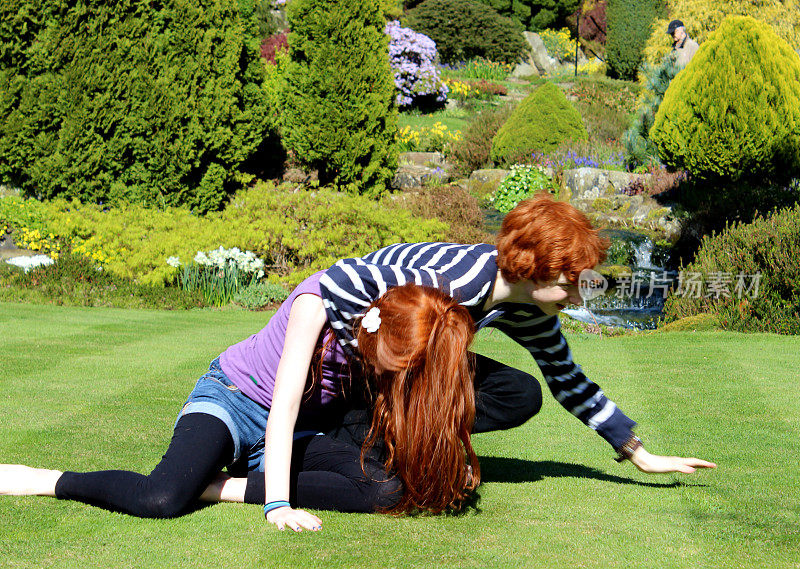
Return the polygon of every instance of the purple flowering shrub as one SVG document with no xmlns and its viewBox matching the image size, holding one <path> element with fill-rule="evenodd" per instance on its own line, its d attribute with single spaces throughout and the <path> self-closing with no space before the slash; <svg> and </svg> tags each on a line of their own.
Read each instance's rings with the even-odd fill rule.
<svg viewBox="0 0 800 569">
<path fill-rule="evenodd" d="M 437 56 L 436 44 L 427 36 L 416 32 L 409 28 L 403 28 L 397 20 L 388 23 L 384 31 L 390 37 L 389 50 L 390 63 L 393 70 L 397 89 L 396 104 L 402 108 L 406 107 L 442 104 L 446 101 L 448 88 L 441 80 L 435 63 Z"/>
</svg>

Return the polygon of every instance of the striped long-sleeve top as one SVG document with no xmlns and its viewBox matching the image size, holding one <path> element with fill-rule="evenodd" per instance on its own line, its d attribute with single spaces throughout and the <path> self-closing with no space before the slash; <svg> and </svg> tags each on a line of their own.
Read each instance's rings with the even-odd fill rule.
<svg viewBox="0 0 800 569">
<path fill-rule="evenodd" d="M 369 304 L 378 298 L 389 288 L 410 282 L 441 289 L 469 309 L 478 329 L 488 326 L 499 329 L 526 349 L 535 359 L 553 396 L 570 412 L 596 431 L 617 450 L 627 441 L 635 424 L 608 399 L 598 385 L 589 380 L 573 361 L 569 347 L 561 331 L 558 317 L 545 315 L 535 304 L 519 303 L 500 303 L 487 311 L 482 308 L 490 294 L 497 275 L 497 248 L 487 244 L 467 245 L 443 243 L 393 244 L 360 258 L 342 259 L 328 269 L 320 281 L 323 303 L 331 326 L 344 349 L 351 353 L 357 349 L 357 341 L 353 333 L 355 319 L 362 315 Z"/>
</svg>

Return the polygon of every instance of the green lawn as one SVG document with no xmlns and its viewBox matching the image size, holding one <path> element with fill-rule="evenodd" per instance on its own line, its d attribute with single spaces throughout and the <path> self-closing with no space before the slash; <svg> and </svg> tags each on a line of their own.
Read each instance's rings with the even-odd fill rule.
<svg viewBox="0 0 800 569">
<path fill-rule="evenodd" d="M 692 454 L 718 462 L 719 469 L 690 475 L 642 475 L 628 463 L 617 464 L 608 445 L 547 397 L 542 412 L 522 428 L 473 437 L 485 475 L 478 509 L 461 516 L 404 518 L 323 513 L 323 532 L 281 533 L 266 524 L 257 505 L 213 505 L 177 520 L 143 520 L 82 505 L 45 498 L 0 498 L 0 567 L 20 567 L 566 567 L 800 567 L 800 389 L 800 337 L 676 332 L 605 338 L 570 334 L 572 350 L 584 369 L 641 426 L 637 429 L 652 452 Z M 0 462 L 20 462 L 42 467 L 80 469 L 128 468 L 148 472 L 166 448 L 174 418 L 196 378 L 219 351 L 262 327 L 268 314 L 230 310 L 178 312 L 67 308 L 0 303 L 1 394 L 0 401 Z M 480 335 L 476 350 L 533 371 L 534 362 L 497 332 Z"/>
</svg>

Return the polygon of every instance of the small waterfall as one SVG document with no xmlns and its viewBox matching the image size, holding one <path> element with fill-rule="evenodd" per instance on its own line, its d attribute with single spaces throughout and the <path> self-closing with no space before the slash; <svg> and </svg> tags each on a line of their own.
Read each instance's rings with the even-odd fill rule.
<svg viewBox="0 0 800 569">
<path fill-rule="evenodd" d="M 652 263 L 652 257 L 654 245 L 652 241 L 649 237 L 644 237 L 646 238 L 639 243 L 634 245 L 635 265 L 636 267 L 646 269 L 659 269 L 659 267 L 655 267 Z"/>
</svg>

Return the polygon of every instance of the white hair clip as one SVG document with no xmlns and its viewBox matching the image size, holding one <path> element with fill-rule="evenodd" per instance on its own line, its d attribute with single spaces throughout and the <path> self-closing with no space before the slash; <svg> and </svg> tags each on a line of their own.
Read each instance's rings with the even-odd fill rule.
<svg viewBox="0 0 800 569">
<path fill-rule="evenodd" d="M 379 328 L 381 323 L 380 312 L 379 307 L 372 307 L 364 316 L 361 321 L 361 326 L 369 333 L 375 333 Z"/>
</svg>

